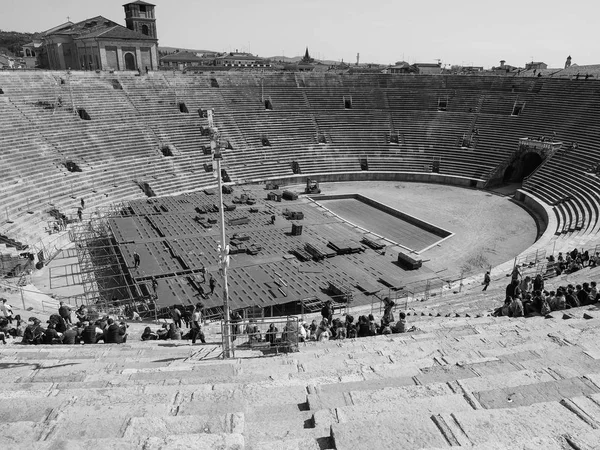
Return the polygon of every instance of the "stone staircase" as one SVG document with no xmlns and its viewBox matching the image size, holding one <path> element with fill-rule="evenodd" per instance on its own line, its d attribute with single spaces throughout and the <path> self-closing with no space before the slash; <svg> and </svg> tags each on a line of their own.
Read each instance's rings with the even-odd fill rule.
<svg viewBox="0 0 600 450">
<path fill-rule="evenodd" d="M 139 342 L 142 324 L 131 324 L 129 343 L 121 345 L 65 346 L 20 346 L 9 341 L 0 354 L 2 374 L 0 413 L 0 448 L 70 449 L 90 446 L 123 449 L 346 449 L 355 448 L 412 449 L 460 447 L 488 449 L 512 448 L 595 449 L 600 441 L 600 343 L 597 338 L 600 315 L 596 306 L 569 310 L 569 318 L 537 319 L 416 317 L 411 320 L 419 332 L 339 341 L 309 342 L 297 353 L 273 357 L 260 357 L 256 351 L 238 349 L 234 360 L 221 360 L 216 324 L 208 327 L 208 345 L 189 346 L 186 341 Z"/>
</svg>

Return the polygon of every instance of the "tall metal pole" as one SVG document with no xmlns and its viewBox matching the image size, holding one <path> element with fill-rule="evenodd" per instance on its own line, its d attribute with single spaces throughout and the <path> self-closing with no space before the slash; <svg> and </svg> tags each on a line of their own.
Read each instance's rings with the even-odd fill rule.
<svg viewBox="0 0 600 450">
<path fill-rule="evenodd" d="M 233 357 L 233 353 L 231 335 L 231 328 L 229 324 L 230 316 L 228 282 L 228 277 L 227 273 L 228 269 L 228 248 L 226 238 L 223 199 L 222 188 L 221 165 L 221 159 L 215 157 L 218 183 L 218 191 L 220 218 L 221 244 L 220 248 L 221 252 L 221 273 L 223 280 L 223 299 L 224 321 L 224 350 L 223 348 L 224 358 L 229 358 Z"/>
<path fill-rule="evenodd" d="M 224 325 L 223 330 L 223 354 L 224 358 L 229 358 L 233 357 L 233 348 L 231 334 L 229 301 L 228 282 L 227 270 L 229 261 L 228 248 L 226 240 L 225 222 L 223 201 L 221 168 L 221 162 L 222 156 L 221 151 L 219 131 L 214 125 L 213 120 L 213 110 L 208 111 L 208 120 L 211 131 L 211 147 L 213 159 L 213 164 L 216 164 L 216 173 L 214 173 L 218 182 L 218 190 L 220 221 L 221 243 L 219 247 L 219 254 L 220 270 L 223 280 L 223 306 L 224 314 L 223 321 Z"/>
</svg>

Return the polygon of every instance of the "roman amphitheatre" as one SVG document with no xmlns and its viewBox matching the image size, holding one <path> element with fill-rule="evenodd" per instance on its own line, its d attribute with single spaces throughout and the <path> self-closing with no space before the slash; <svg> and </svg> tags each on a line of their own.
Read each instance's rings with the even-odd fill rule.
<svg viewBox="0 0 600 450">
<path fill-rule="evenodd" d="M 2 293 L 18 315 L 46 320 L 63 302 L 120 318 L 125 310 L 139 314 L 143 322 L 130 321 L 127 343 L 76 346 L 19 345 L 16 338 L 0 349 L 3 378 L 0 443 L 8 448 L 81 448 L 92 445 L 132 448 L 314 449 L 379 448 L 577 449 L 600 448 L 600 356 L 597 307 L 592 305 L 525 318 L 494 317 L 490 313 L 502 305 L 514 265 L 525 275 L 544 275 L 547 290 L 597 280 L 600 269 L 587 267 L 575 273 L 551 277 L 547 257 L 577 249 L 594 255 L 598 244 L 599 82 L 592 80 L 521 76 L 348 74 L 253 72 L 184 73 L 176 72 L 0 71 L 1 215 Z M 243 324 L 259 322 L 261 336 L 270 322 L 281 329 L 298 320 L 321 320 L 321 307 L 331 300 L 337 317 L 373 314 L 379 321 L 386 297 L 395 300 L 395 315 L 406 312 L 410 333 L 295 344 L 292 351 L 275 352 L 244 334 L 234 341 L 233 358 L 223 358 L 224 285 L 218 255 L 222 211 L 229 246 L 228 299 L 230 308 L 241 313 Z M 143 328 L 169 320 L 172 306 L 188 307 L 203 303 L 207 344 L 193 346 L 187 341 L 139 341 Z M 211 143 L 217 126 L 222 150 L 223 203 L 219 205 Z M 217 287 L 211 295 L 206 274 L 214 275 Z M 485 271 L 491 271 L 490 288 L 482 292 Z"/>
</svg>

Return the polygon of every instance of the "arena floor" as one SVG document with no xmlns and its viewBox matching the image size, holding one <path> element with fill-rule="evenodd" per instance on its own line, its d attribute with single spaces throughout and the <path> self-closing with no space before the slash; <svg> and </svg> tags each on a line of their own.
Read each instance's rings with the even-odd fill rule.
<svg viewBox="0 0 600 450">
<path fill-rule="evenodd" d="M 434 233 L 400 218 L 395 217 L 384 211 L 354 198 L 332 199 L 327 199 L 321 200 L 317 198 L 317 202 L 331 211 L 349 221 L 378 235 L 383 236 L 411 250 L 419 252 L 440 241 L 442 238 Z"/>
<path fill-rule="evenodd" d="M 443 277 L 444 272 L 454 273 L 462 268 L 466 271 L 485 268 L 498 265 L 511 259 L 534 243 L 537 235 L 537 227 L 534 219 L 527 211 L 511 201 L 511 197 L 498 195 L 490 192 L 445 185 L 405 182 L 372 181 L 366 182 L 322 183 L 321 188 L 324 194 L 358 193 L 373 199 L 452 232 L 454 236 L 423 252 L 420 256 L 428 261 L 425 265 Z"/>
<path fill-rule="evenodd" d="M 435 184 L 392 182 L 362 182 L 358 183 L 321 183 L 322 194 L 360 194 L 442 228 L 454 234 L 416 256 L 425 262 L 419 271 L 404 271 L 395 264 L 398 251 L 407 252 L 401 247 L 389 246 L 384 256 L 371 250 L 361 254 L 332 258 L 325 263 L 309 262 L 302 263 L 289 259 L 288 247 L 319 239 L 351 239 L 359 242 L 364 231 L 343 223 L 304 196 L 293 202 L 274 203 L 264 200 L 266 193 L 263 185 L 235 186 L 235 195 L 246 192 L 258 198 L 264 214 L 253 217 L 252 222 L 239 229 L 264 247 L 258 256 L 240 255 L 232 256 L 231 273 L 231 295 L 251 304 L 260 304 L 273 295 L 268 283 L 282 274 L 288 281 L 283 298 L 268 300 L 285 302 L 298 298 L 304 298 L 318 291 L 332 278 L 353 286 L 360 280 L 378 286 L 377 278 L 382 277 L 402 285 L 435 278 L 447 281 L 456 279 L 461 272 L 481 271 L 508 261 L 534 243 L 537 233 L 535 221 L 529 213 L 511 201 L 509 197 L 476 190 Z M 76 258 L 60 257 L 35 275 L 33 281 L 42 292 L 70 295 L 82 293 L 82 287 L 77 282 Z M 203 233 L 193 240 L 202 247 L 199 261 L 213 271 L 215 255 L 209 255 L 216 246 L 213 241 L 218 238 L 218 229 Z M 298 208 L 305 211 L 305 234 L 295 237 L 288 235 L 290 223 L 280 216 L 287 208 Z M 373 220 L 381 221 L 377 231 L 389 229 L 393 232 L 399 220 L 387 213 L 375 217 L 363 218 L 364 222 L 354 224 L 368 228 Z M 336 212 L 349 222 L 355 222 L 370 211 L 359 209 Z M 356 290 L 355 302 L 360 303 L 371 303 L 371 298 Z M 266 226 L 270 213 L 278 216 L 276 226 Z M 285 189 L 301 192 L 304 186 L 296 185 Z M 220 296 L 217 289 L 213 301 L 218 304 Z M 252 284 L 251 290 L 256 292 L 245 293 L 247 284 Z M 237 231 L 236 227 L 228 229 L 229 234 Z M 393 240 L 398 236 L 384 236 Z"/>
</svg>

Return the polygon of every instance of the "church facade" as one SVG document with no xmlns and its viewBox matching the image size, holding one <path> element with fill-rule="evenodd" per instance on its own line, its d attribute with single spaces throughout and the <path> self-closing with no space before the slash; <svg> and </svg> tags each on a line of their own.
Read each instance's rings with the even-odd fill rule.
<svg viewBox="0 0 600 450">
<path fill-rule="evenodd" d="M 76 23 L 68 22 L 43 33 L 43 47 L 46 53 L 45 65 L 52 70 L 99 70 L 132 71 L 157 70 L 159 65 L 158 54 L 158 42 L 154 9 L 155 5 L 141 1 L 124 4 L 126 19 L 126 27 L 100 16 L 95 17 Z"/>
</svg>

